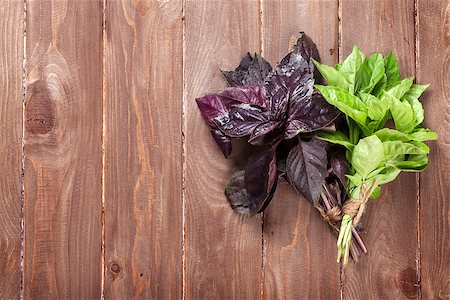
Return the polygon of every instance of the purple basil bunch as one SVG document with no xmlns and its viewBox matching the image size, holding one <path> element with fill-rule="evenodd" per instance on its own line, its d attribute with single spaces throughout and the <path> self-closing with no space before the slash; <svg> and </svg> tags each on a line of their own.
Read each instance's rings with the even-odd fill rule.
<svg viewBox="0 0 450 300">
<path fill-rule="evenodd" d="M 225 190 L 226 195 L 233 209 L 238 212 L 251 215 L 263 211 L 273 197 L 279 178 L 290 182 L 297 191 L 314 204 L 320 201 L 325 185 L 333 181 L 335 186 L 339 186 L 338 190 L 345 190 L 345 174 L 347 166 L 344 155 L 331 151 L 329 145 L 315 136 L 316 131 L 333 130 L 334 122 L 339 115 L 339 111 L 324 100 L 320 93 L 314 90 L 314 83 L 323 83 L 323 79 L 316 69 L 312 60 L 321 61 L 316 46 L 308 36 L 302 33 L 293 49 L 274 69 L 260 56 L 247 54 L 235 70 L 222 72 L 230 87 L 223 92 L 207 95 L 196 100 L 202 116 L 211 129 L 212 136 L 227 159 L 232 151 L 232 139 L 245 138 L 251 146 L 251 154 L 244 169 L 233 174 Z"/>
</svg>

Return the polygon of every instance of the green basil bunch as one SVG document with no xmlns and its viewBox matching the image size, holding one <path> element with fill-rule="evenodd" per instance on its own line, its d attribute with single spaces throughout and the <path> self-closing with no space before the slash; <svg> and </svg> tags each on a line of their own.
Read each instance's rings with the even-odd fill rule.
<svg viewBox="0 0 450 300">
<path fill-rule="evenodd" d="M 347 126 L 347 131 L 323 132 L 318 135 L 323 139 L 331 143 L 342 145 L 346 148 L 346 156 L 351 165 L 347 173 L 349 201 L 361 201 L 358 205 L 359 210 L 357 216 L 347 214 L 343 215 L 338 243 L 338 262 L 342 256 L 345 263 L 347 263 L 352 233 L 351 229 L 359 219 L 369 198 L 376 198 L 380 193 L 380 185 L 393 181 L 401 171 L 416 172 L 423 170 L 427 167 L 429 148 L 423 141 L 437 139 L 437 134 L 423 127 L 424 111 L 419 97 L 427 89 L 428 85 L 413 84 L 413 77 L 402 79 L 397 59 L 392 52 L 385 57 L 378 53 L 374 54 L 367 58 L 361 50 L 354 46 L 352 52 L 342 63 L 332 67 L 314 61 L 317 68 L 329 85 L 315 85 L 327 102 L 335 106 L 345 115 Z M 386 128 L 386 121 L 393 119 L 395 129 Z"/>
</svg>

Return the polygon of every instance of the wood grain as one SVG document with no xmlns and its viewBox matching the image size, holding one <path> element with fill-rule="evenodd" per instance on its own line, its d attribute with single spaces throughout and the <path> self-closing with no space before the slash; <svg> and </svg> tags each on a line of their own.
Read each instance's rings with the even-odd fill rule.
<svg viewBox="0 0 450 300">
<path fill-rule="evenodd" d="M 101 275 L 102 151 L 102 11 L 101 1 L 42 1 L 28 1 L 27 9 L 25 135 L 25 172 L 24 176 L 25 228 L 24 297 L 28 299 L 92 299 L 101 297 Z"/>
<path fill-rule="evenodd" d="M 296 193 L 290 185 L 280 184 L 274 198 L 266 211 L 264 221 L 265 254 L 264 259 L 264 299 L 338 299 L 340 294 L 340 269 L 335 259 L 336 253 L 336 238 L 315 209 L 306 200 Z M 338 0 L 314 1 L 280 1 L 266 0 L 262 2 L 263 44 L 263 50 L 262 55 L 271 62 L 273 66 L 287 54 L 289 46 L 296 39 L 299 31 L 305 31 L 314 41 L 318 47 L 323 62 L 329 64 L 336 64 L 338 60 Z"/>
<path fill-rule="evenodd" d="M 105 120 L 105 232 L 106 263 L 105 297 L 113 299 L 180 299 L 182 291 L 182 156 L 182 56 L 183 50 L 182 27 L 182 1 L 144 1 L 119 0 L 107 2 L 106 12 L 105 61 L 105 98 L 104 102 Z"/>
<path fill-rule="evenodd" d="M 370 253 L 361 259 L 357 264 L 351 264 L 345 269 L 344 288 L 343 295 L 345 299 L 375 299 L 414 298 L 418 297 L 418 284 L 416 263 L 417 247 L 417 191 L 416 174 L 401 174 L 395 182 L 383 187 L 383 195 L 370 203 L 362 220 L 362 224 L 366 230 L 362 235 Z M 342 55 L 341 60 L 349 54 L 354 44 L 358 46 L 367 54 L 375 52 L 381 52 L 386 55 L 393 50 L 398 58 L 403 77 L 415 75 L 414 1 L 392 1 L 388 0 L 376 1 L 342 0 Z"/>
<path fill-rule="evenodd" d="M 21 215 L 22 201 L 21 197 L 22 185 L 22 105 L 23 97 L 22 93 L 23 59 L 23 1 L 9 1 L 0 3 L 0 60 L 0 169 L 2 173 L 0 177 L 0 293 L 0 299 L 19 299 L 21 292 Z"/>
<path fill-rule="evenodd" d="M 194 100 L 208 92 L 218 92 L 227 86 L 218 69 L 234 69 L 247 51 L 259 52 L 260 42 L 258 1 L 226 1 L 188 0 L 185 7 L 186 17 L 185 105 L 186 109 L 186 184 L 186 299 L 256 299 L 260 297 L 261 259 L 261 216 L 249 218 L 233 212 L 224 194 L 224 188 L 231 174 L 243 165 L 235 165 L 232 160 L 225 160 L 212 138 L 207 127 L 203 121 Z M 239 156 L 239 150 L 234 155 Z"/>
<path fill-rule="evenodd" d="M 423 299 L 450 299 L 450 245 L 449 241 L 450 231 L 449 209 L 450 173 L 449 165 L 450 157 L 450 23 L 450 1 L 443 1 L 435 0 L 429 1 L 419 0 L 418 5 L 418 53 L 419 57 L 417 74 L 419 83 L 430 83 L 430 87 L 421 99 L 425 109 L 425 125 L 438 133 L 440 138 L 436 141 L 430 142 L 430 164 L 427 170 L 420 175 L 420 210 L 421 220 L 420 236 L 421 266 L 421 292 Z"/>
</svg>

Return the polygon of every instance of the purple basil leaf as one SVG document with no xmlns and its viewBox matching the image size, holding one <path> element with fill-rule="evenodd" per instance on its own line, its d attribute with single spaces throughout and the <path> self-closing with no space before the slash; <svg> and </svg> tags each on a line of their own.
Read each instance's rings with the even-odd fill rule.
<svg viewBox="0 0 450 300">
<path fill-rule="evenodd" d="M 218 116 L 213 120 L 216 125 L 226 136 L 233 137 L 243 137 L 251 134 L 256 127 L 261 124 L 269 121 L 270 115 L 265 109 L 255 105 L 245 103 L 233 106 L 230 111 Z"/>
<path fill-rule="evenodd" d="M 340 195 L 340 199 L 344 199 L 346 198 L 347 190 L 347 179 L 345 175 L 347 172 L 350 166 L 348 161 L 346 158 L 345 151 L 343 151 L 339 150 L 332 153 L 330 159 L 330 163 L 331 171 L 337 179 L 338 185 L 340 188 L 341 193 Z"/>
<path fill-rule="evenodd" d="M 231 106 L 237 103 L 243 103 L 254 104 L 261 107 L 267 108 L 268 104 L 265 96 L 263 91 L 260 87 L 256 86 L 244 86 L 240 87 L 229 88 L 222 92 L 218 94 L 220 97 L 223 104 L 227 107 Z"/>
<path fill-rule="evenodd" d="M 332 173 L 338 178 L 340 182 L 343 187 L 346 187 L 347 183 L 347 179 L 345 176 L 349 168 L 349 164 L 345 156 L 345 152 L 341 151 L 336 151 L 331 154 L 330 162 L 331 168 Z"/>
<path fill-rule="evenodd" d="M 315 44 L 310 37 L 305 34 L 304 32 L 300 32 L 300 36 L 297 41 L 296 45 L 294 46 L 294 50 L 295 50 L 301 54 L 305 59 L 309 61 L 312 58 L 316 60 L 316 61 L 320 61 L 320 56 L 317 48 Z"/>
<path fill-rule="evenodd" d="M 300 53 L 306 60 L 310 61 L 311 59 L 312 58 L 319 62 L 321 61 L 319 53 L 317 48 L 314 42 L 303 32 L 300 32 L 301 35 L 296 44 L 293 48 Z M 318 84 L 323 84 L 323 78 L 320 73 L 315 67 L 314 69 L 314 73 L 315 83 Z"/>
<path fill-rule="evenodd" d="M 263 86 L 266 76 L 271 72 L 272 68 L 270 64 L 257 54 L 255 54 L 254 58 L 248 53 L 241 61 L 239 66 L 233 71 L 221 71 L 230 86 Z"/>
<path fill-rule="evenodd" d="M 229 88 L 221 93 L 213 94 L 209 94 L 196 99 L 198 107 L 206 123 L 215 129 L 213 119 L 229 111 L 233 106 L 245 103 L 252 104 L 262 107 L 267 107 L 266 99 L 261 88 L 253 86 L 249 86 L 247 87 Z"/>
<path fill-rule="evenodd" d="M 280 122 L 274 121 L 268 121 L 266 122 L 261 124 L 256 127 L 253 131 L 249 140 L 249 144 L 250 143 L 254 145 L 264 144 L 265 140 L 265 138 L 268 134 L 276 129 L 280 127 Z"/>
<path fill-rule="evenodd" d="M 231 139 L 228 137 L 218 129 L 211 129 L 211 133 L 216 143 L 219 147 L 226 159 L 227 158 L 231 155 L 232 150 L 232 146 Z"/>
<path fill-rule="evenodd" d="M 270 73 L 266 80 L 265 85 L 266 95 L 269 100 L 270 109 L 275 117 L 279 119 L 285 116 L 290 101 L 300 101 L 312 94 L 314 81 L 313 78 L 313 71 L 314 67 L 312 62 L 307 61 L 297 52 L 291 52 L 284 58 L 282 60 L 278 66 Z"/>
<path fill-rule="evenodd" d="M 233 174 L 230 179 L 225 189 L 225 194 L 228 199 L 233 210 L 238 213 L 245 214 L 250 214 L 250 203 L 247 191 L 245 187 L 245 182 L 244 177 L 245 171 L 241 170 L 243 171 L 238 171 Z"/>
<path fill-rule="evenodd" d="M 339 115 L 339 110 L 327 103 L 318 92 L 314 92 L 312 96 L 308 96 L 298 101 L 293 101 L 289 109 L 289 115 L 285 131 L 285 138 L 288 139 L 292 138 L 299 133 L 306 133 L 321 129 L 331 124 Z"/>
<path fill-rule="evenodd" d="M 276 146 L 273 146 L 258 147 L 249 159 L 246 166 L 244 178 L 245 180 L 245 186 L 247 190 L 249 202 L 249 212 L 251 216 L 262 211 L 268 204 L 272 198 L 274 192 L 276 188 L 277 180 L 277 171 L 275 150 Z"/>
<path fill-rule="evenodd" d="M 299 140 L 299 144 L 292 149 L 288 156 L 286 169 L 289 180 L 296 190 L 296 191 L 300 193 L 309 201 L 314 204 L 318 202 L 323 188 L 323 184 L 327 175 L 327 159 L 326 146 L 325 142 L 313 136 L 310 141 Z"/>
<path fill-rule="evenodd" d="M 216 124 L 217 120 L 225 118 L 233 118 L 238 117 L 238 114 L 242 107 L 246 107 L 250 110 L 265 111 L 267 104 L 261 88 L 253 86 L 248 87 L 230 88 L 218 94 L 209 94 L 196 100 L 202 116 L 206 122 L 212 129 L 212 134 L 217 144 L 226 158 L 231 154 L 231 142 L 230 137 L 218 130 L 222 128 Z M 259 124 L 259 122 L 252 125 L 250 129 L 251 130 Z M 263 119 L 266 121 L 267 117 Z M 266 115 L 269 113 L 263 113 Z"/>
</svg>

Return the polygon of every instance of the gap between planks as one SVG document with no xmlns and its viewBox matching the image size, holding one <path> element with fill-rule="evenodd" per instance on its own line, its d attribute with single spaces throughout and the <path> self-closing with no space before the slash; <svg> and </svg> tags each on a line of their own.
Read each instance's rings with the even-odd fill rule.
<svg viewBox="0 0 450 300">
<path fill-rule="evenodd" d="M 182 283 L 181 285 L 182 289 L 181 294 L 183 300 L 185 299 L 186 291 L 186 201 L 185 197 L 186 183 L 186 143 L 185 139 L 186 125 L 187 98 L 186 79 L 185 73 L 186 67 L 186 22 L 186 0 L 182 0 L 182 47 L 183 47 L 182 52 L 182 120 L 181 124 L 182 140 L 182 187 L 181 191 L 182 205 L 182 270 L 181 275 L 182 273 Z"/>
<path fill-rule="evenodd" d="M 102 104 L 102 162 L 102 193 L 101 197 L 102 205 L 101 224 L 102 222 L 101 237 L 101 300 L 105 299 L 105 289 L 106 267 L 105 263 L 106 261 L 106 250 L 105 246 L 106 238 L 105 234 L 106 230 L 105 226 L 106 222 L 105 199 L 105 171 L 106 153 L 105 149 L 106 129 L 105 121 L 106 119 L 105 114 L 106 88 L 106 73 L 105 71 L 106 61 L 106 0 L 102 0 Z"/>
<path fill-rule="evenodd" d="M 262 211 L 261 224 L 261 267 L 260 282 L 261 280 L 260 287 L 260 294 L 261 300 L 264 299 L 264 293 L 265 273 L 265 268 L 264 264 L 265 256 L 265 244 L 264 227 L 264 223 L 265 215 Z M 263 38 L 265 33 L 264 30 L 264 9 L 263 0 L 258 0 L 259 14 L 259 29 L 260 35 L 259 37 L 260 41 L 259 46 L 260 54 L 263 58 L 265 53 Z"/>
<path fill-rule="evenodd" d="M 421 232 L 420 228 L 421 224 L 420 213 L 420 201 L 421 195 L 420 191 L 421 181 L 420 173 L 416 173 L 416 185 L 417 189 L 416 192 L 416 215 L 417 213 L 416 220 L 417 241 L 416 258 L 416 283 L 418 286 L 418 299 L 422 298 L 421 273 L 421 263 L 420 236 Z M 414 63 L 415 79 L 417 79 L 419 72 L 419 44 L 418 31 L 419 27 L 418 4 L 418 0 L 414 0 L 414 41 L 415 39 L 414 48 L 415 55 L 414 58 Z"/>
<path fill-rule="evenodd" d="M 24 285 L 25 279 L 24 266 L 25 244 L 25 202 L 24 198 L 25 186 L 24 178 L 25 160 L 24 150 L 25 124 L 25 110 L 26 90 L 27 92 L 26 83 L 26 23 L 27 11 L 26 13 L 27 5 L 27 0 L 23 0 L 23 37 L 22 70 L 22 121 L 21 158 L 21 221 L 20 219 L 21 227 L 20 236 L 21 247 L 20 268 L 21 273 L 20 294 L 20 299 L 24 299 Z"/>
</svg>

